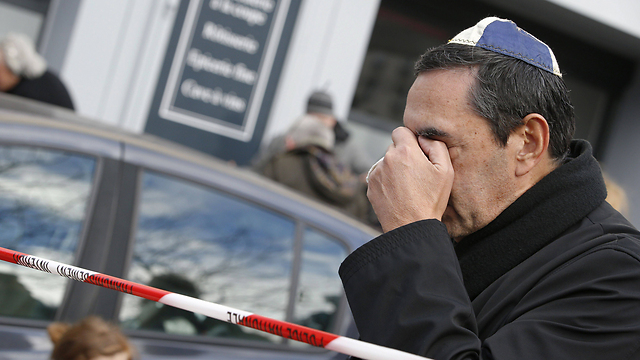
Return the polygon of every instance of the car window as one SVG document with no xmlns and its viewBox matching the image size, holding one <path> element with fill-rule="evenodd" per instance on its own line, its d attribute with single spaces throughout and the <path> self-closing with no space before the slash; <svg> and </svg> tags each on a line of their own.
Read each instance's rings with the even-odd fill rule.
<svg viewBox="0 0 640 360">
<path fill-rule="evenodd" d="M 19 146 L 0 146 L 0 246 L 63 263 L 72 263 L 82 229 L 90 196 L 97 159 L 91 157 L 53 150 Z M 68 279 L 53 277 L 46 273 L 2 263 L 0 269 L 0 315 L 27 318 L 52 320 L 62 300 Z"/>
<path fill-rule="evenodd" d="M 338 269 L 342 261 L 348 254 L 345 246 L 335 238 L 311 228 L 306 228 L 303 238 L 303 244 L 301 269 L 294 310 L 295 323 L 325 331 L 333 331 L 343 293 L 341 281 L 337 275 Z"/>
<path fill-rule="evenodd" d="M 257 205 L 201 185 L 149 171 L 143 171 L 141 181 L 133 257 L 127 276 L 130 280 L 174 292 L 237 308 L 280 320 L 285 320 L 288 306 L 293 258 L 295 222 L 291 219 Z M 175 334 L 241 338 L 275 342 L 281 342 L 280 338 L 251 329 L 212 319 L 138 298 L 125 295 L 119 317 L 122 327 L 129 329 L 143 329 Z"/>
</svg>

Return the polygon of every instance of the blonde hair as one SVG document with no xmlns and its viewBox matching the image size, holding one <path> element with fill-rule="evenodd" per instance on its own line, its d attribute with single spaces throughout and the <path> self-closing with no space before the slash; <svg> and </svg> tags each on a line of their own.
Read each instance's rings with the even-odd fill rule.
<svg viewBox="0 0 640 360">
<path fill-rule="evenodd" d="M 51 360 L 90 360 L 99 356 L 108 356 L 123 352 L 129 353 L 129 360 L 134 358 L 135 352 L 125 336 L 121 333 L 118 327 L 106 322 L 100 318 L 95 316 L 90 316 L 74 325 L 58 322 L 53 323 L 47 328 L 49 336 L 55 346 L 51 355 Z"/>
<path fill-rule="evenodd" d="M 624 189 L 611 178 L 608 174 L 603 172 L 603 175 L 607 192 L 606 201 L 613 207 L 618 211 L 625 216 L 629 216 L 629 207 L 628 198 L 626 193 Z"/>
</svg>

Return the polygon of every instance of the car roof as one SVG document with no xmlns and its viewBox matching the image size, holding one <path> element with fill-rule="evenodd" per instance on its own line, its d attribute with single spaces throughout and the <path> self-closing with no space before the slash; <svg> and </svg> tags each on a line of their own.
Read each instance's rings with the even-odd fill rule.
<svg viewBox="0 0 640 360">
<path fill-rule="evenodd" d="M 331 218 L 343 223 L 346 227 L 338 226 L 344 229 L 349 227 L 357 229 L 370 238 L 379 235 L 379 231 L 351 217 L 345 213 L 298 193 L 268 179 L 246 168 L 238 167 L 202 152 L 150 134 L 135 134 L 77 114 L 69 109 L 46 104 L 8 94 L 0 93 L 0 124 L 5 125 L 30 126 L 72 132 L 109 140 L 147 151 L 152 152 L 209 169 L 233 178 L 261 190 L 262 196 L 280 197 L 292 201 L 287 205 L 300 204 L 311 211 L 306 210 L 307 216 L 300 214 L 307 222 L 319 224 L 317 217 L 324 218 L 324 222 Z M 329 221 L 335 224 L 334 220 Z"/>
</svg>

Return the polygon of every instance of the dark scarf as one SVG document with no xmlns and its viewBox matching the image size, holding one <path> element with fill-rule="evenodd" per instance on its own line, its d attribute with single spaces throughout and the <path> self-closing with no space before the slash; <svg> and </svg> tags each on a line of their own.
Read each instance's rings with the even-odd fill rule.
<svg viewBox="0 0 640 360">
<path fill-rule="evenodd" d="M 545 246 L 600 205 L 606 199 L 606 189 L 598 162 L 593 158 L 590 144 L 582 140 L 574 140 L 571 145 L 570 157 L 568 161 L 541 180 L 512 204 L 487 226 L 468 236 L 455 246 L 467 292 L 472 300 L 488 286 L 504 274 Z"/>
</svg>

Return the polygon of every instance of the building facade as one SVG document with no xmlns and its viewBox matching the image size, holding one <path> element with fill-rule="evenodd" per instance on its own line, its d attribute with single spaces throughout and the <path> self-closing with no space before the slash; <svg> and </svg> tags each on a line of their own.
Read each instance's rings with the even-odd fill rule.
<svg viewBox="0 0 640 360">
<path fill-rule="evenodd" d="M 134 132 L 150 132 L 246 166 L 259 148 L 284 131 L 304 111 L 307 96 L 314 90 L 325 90 L 333 95 L 335 113 L 348 129 L 355 144 L 363 151 L 364 161 L 373 162 L 383 154 L 390 141 L 389 132 L 401 124 L 406 94 L 413 80 L 413 63 L 426 48 L 445 42 L 461 30 L 490 15 L 508 18 L 552 46 L 571 92 L 578 120 L 576 137 L 588 139 L 607 173 L 625 190 L 630 203 L 629 218 L 640 226 L 640 194 L 635 185 L 640 179 L 640 167 L 636 166 L 637 136 L 640 132 L 640 41 L 640 4 L 633 0 L 594 1 L 574 0 L 455 0 L 449 1 L 391 0 L 0 0 L 0 34 L 17 30 L 33 37 L 52 70 L 59 74 L 68 87 L 80 115 Z"/>
</svg>

